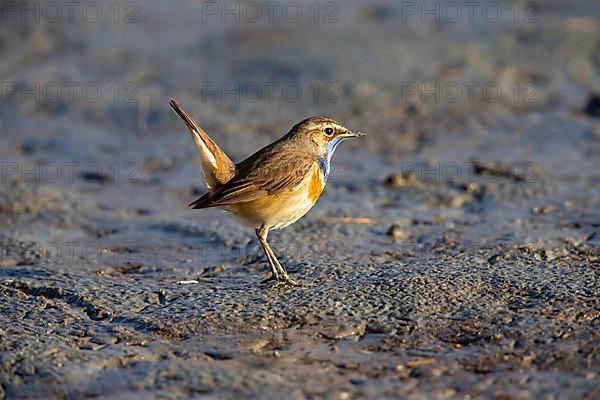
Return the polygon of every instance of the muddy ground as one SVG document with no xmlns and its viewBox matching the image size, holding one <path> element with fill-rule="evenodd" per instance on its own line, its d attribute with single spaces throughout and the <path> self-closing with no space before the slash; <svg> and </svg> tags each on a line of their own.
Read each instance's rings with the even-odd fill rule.
<svg viewBox="0 0 600 400">
<path fill-rule="evenodd" d="M 331 3 L 295 2 L 297 10 L 277 8 L 258 19 L 250 8 L 222 16 L 219 3 L 154 1 L 135 3 L 94 2 L 102 17 L 80 4 L 71 17 L 63 6 L 60 18 L 42 3 L 26 2 L 32 13 L 19 14 L 21 2 L 1 2 L 0 71 L 3 81 L 0 114 L 2 181 L 0 188 L 0 398 L 399 398 L 592 399 L 600 392 L 599 290 L 600 202 L 600 98 L 600 39 L 600 6 L 592 1 L 517 3 L 502 1 L 476 7 L 472 21 L 465 5 L 458 19 L 446 2 L 417 3 L 348 1 Z M 261 282 L 269 271 L 254 235 L 218 210 L 193 211 L 185 206 L 203 193 L 198 156 L 187 131 L 167 105 L 174 95 L 229 154 L 238 161 L 286 132 L 293 123 L 313 114 L 326 114 L 370 135 L 342 145 L 336 152 L 331 180 L 315 208 L 299 222 L 268 237 L 293 278 L 305 282 L 302 288 L 275 288 Z M 422 22 L 422 7 L 435 11 Z"/>
</svg>

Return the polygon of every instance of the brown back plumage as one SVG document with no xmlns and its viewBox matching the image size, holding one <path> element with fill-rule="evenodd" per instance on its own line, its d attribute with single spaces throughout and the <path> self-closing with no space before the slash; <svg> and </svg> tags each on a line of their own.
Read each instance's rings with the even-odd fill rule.
<svg viewBox="0 0 600 400">
<path fill-rule="evenodd" d="M 237 165 L 235 174 L 232 179 L 211 193 L 210 192 L 189 205 L 196 209 L 219 206 L 251 201 L 267 195 L 273 195 L 287 190 L 291 190 L 300 184 L 316 161 L 316 156 L 299 147 L 301 143 L 291 140 L 286 136 L 260 150 Z M 299 151 L 295 151 L 296 146 Z"/>
</svg>

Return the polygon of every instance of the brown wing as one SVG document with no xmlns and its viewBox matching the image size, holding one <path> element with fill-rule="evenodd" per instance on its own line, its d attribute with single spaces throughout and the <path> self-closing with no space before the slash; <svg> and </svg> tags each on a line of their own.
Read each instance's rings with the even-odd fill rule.
<svg viewBox="0 0 600 400">
<path fill-rule="evenodd" d="M 189 205 L 196 209 L 212 207 L 251 201 L 267 195 L 272 195 L 294 188 L 301 183 L 315 163 L 315 159 L 304 151 L 292 149 L 283 142 L 277 142 L 268 146 L 242 162 L 236 168 L 236 173 L 233 178 L 211 194 L 206 194 Z"/>
</svg>

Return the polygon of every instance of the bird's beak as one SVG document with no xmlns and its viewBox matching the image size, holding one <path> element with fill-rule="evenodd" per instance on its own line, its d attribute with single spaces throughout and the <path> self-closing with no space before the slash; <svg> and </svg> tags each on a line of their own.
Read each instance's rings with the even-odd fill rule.
<svg viewBox="0 0 600 400">
<path fill-rule="evenodd" d="M 359 137 L 366 136 L 366 134 L 362 132 L 354 132 L 348 131 L 337 136 L 343 138 Z"/>
</svg>

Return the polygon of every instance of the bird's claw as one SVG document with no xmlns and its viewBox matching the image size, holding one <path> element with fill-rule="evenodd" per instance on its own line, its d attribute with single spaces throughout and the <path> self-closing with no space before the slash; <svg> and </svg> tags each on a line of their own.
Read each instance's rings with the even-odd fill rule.
<svg viewBox="0 0 600 400">
<path fill-rule="evenodd" d="M 302 282 L 296 281 L 288 277 L 283 277 L 283 278 L 278 279 L 274 286 L 299 287 L 303 287 L 305 286 Z"/>
<path fill-rule="evenodd" d="M 272 274 L 272 275 L 265 279 L 260 282 L 262 284 L 270 284 L 273 288 L 286 287 L 290 288 L 291 287 L 306 287 L 306 285 L 302 282 L 297 281 L 290 278 L 286 276 L 277 276 Z"/>
</svg>

